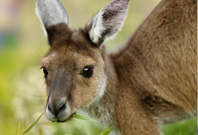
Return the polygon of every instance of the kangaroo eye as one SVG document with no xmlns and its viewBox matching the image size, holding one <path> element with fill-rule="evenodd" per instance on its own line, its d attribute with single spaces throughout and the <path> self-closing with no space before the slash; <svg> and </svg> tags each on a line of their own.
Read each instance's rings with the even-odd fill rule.
<svg viewBox="0 0 198 135">
<path fill-rule="evenodd" d="M 48 74 L 48 72 L 46 68 L 44 67 L 40 67 L 43 69 L 44 77 L 47 78 Z"/>
<path fill-rule="evenodd" d="M 81 75 L 85 77 L 85 78 L 89 78 L 92 77 L 93 73 L 93 71 L 94 67 L 92 66 L 87 66 L 81 71 Z"/>
</svg>

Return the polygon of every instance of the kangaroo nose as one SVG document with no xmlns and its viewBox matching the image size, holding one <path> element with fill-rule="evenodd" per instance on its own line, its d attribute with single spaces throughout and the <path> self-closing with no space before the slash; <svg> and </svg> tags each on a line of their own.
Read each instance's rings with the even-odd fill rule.
<svg viewBox="0 0 198 135">
<path fill-rule="evenodd" d="M 49 101 L 47 107 L 50 112 L 55 116 L 57 117 L 59 113 L 64 111 L 66 108 L 66 100 L 64 99 L 60 99 L 62 100 L 54 101 Z"/>
</svg>

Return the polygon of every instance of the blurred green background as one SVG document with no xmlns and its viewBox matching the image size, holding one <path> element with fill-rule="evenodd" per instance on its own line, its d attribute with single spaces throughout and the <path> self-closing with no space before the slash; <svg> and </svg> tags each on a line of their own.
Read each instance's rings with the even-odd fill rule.
<svg viewBox="0 0 198 135">
<path fill-rule="evenodd" d="M 48 49 L 47 41 L 44 36 L 40 23 L 35 14 L 35 0 L 1 0 L 0 3 L 0 135 L 17 135 L 24 130 L 35 121 L 44 110 L 46 98 L 44 81 L 42 72 L 40 69 L 40 60 L 47 51 Z M 74 120 L 68 123 L 59 124 L 50 122 L 44 116 L 39 122 L 28 134 L 33 135 L 98 135 L 104 128 L 93 122 L 78 120 Z M 122 30 L 114 40 L 107 42 L 107 51 L 110 52 L 115 51 L 135 30 L 160 0 L 131 0 L 128 16 Z M 112 0 L 62 0 L 67 9 L 69 15 L 70 25 L 71 28 L 76 29 L 83 26 L 103 7 Z M 197 119 L 195 118 L 168 125 L 163 128 L 165 135 L 197 135 Z"/>
</svg>

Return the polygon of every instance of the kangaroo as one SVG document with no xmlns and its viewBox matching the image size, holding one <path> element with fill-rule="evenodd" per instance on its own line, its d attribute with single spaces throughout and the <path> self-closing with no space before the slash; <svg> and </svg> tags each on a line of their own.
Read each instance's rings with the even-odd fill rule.
<svg viewBox="0 0 198 135">
<path fill-rule="evenodd" d="M 120 30 L 125 20 L 129 3 L 129 0 L 115 0 L 100 10 L 98 14 L 84 27 L 77 30 L 71 30 L 68 26 L 68 16 L 66 11 L 60 0 L 38 0 L 36 8 L 36 12 L 42 24 L 50 46 L 48 53 L 41 60 L 45 80 L 47 87 L 46 117 L 51 121 L 64 122 L 71 118 L 72 115 L 81 109 L 85 111 L 92 117 L 98 119 L 103 123 L 113 128 L 118 134 L 125 135 L 163 135 L 160 129 L 161 125 L 176 121 L 197 115 L 197 102 L 196 53 L 196 48 L 197 4 L 197 0 L 162 0 L 135 32 L 119 50 L 115 53 L 107 54 L 105 50 L 105 42 L 115 36 Z"/>
</svg>

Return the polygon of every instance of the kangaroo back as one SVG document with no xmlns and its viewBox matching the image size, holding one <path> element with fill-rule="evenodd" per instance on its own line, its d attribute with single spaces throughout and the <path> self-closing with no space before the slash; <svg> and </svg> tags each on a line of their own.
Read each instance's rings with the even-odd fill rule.
<svg viewBox="0 0 198 135">
<path fill-rule="evenodd" d="M 196 37 L 197 15 L 196 17 L 197 5 L 195 0 L 163 0 L 154 10 L 128 41 L 125 46 L 117 53 L 112 55 L 113 58 L 118 71 L 123 74 L 121 75 L 130 78 L 126 80 L 130 84 L 135 84 L 137 88 L 136 90 L 142 101 L 144 106 L 164 122 L 174 121 L 182 118 L 192 116 L 196 114 L 197 93 L 196 88 L 197 88 L 196 81 L 197 83 L 196 72 L 196 44 L 197 42 Z"/>
</svg>

